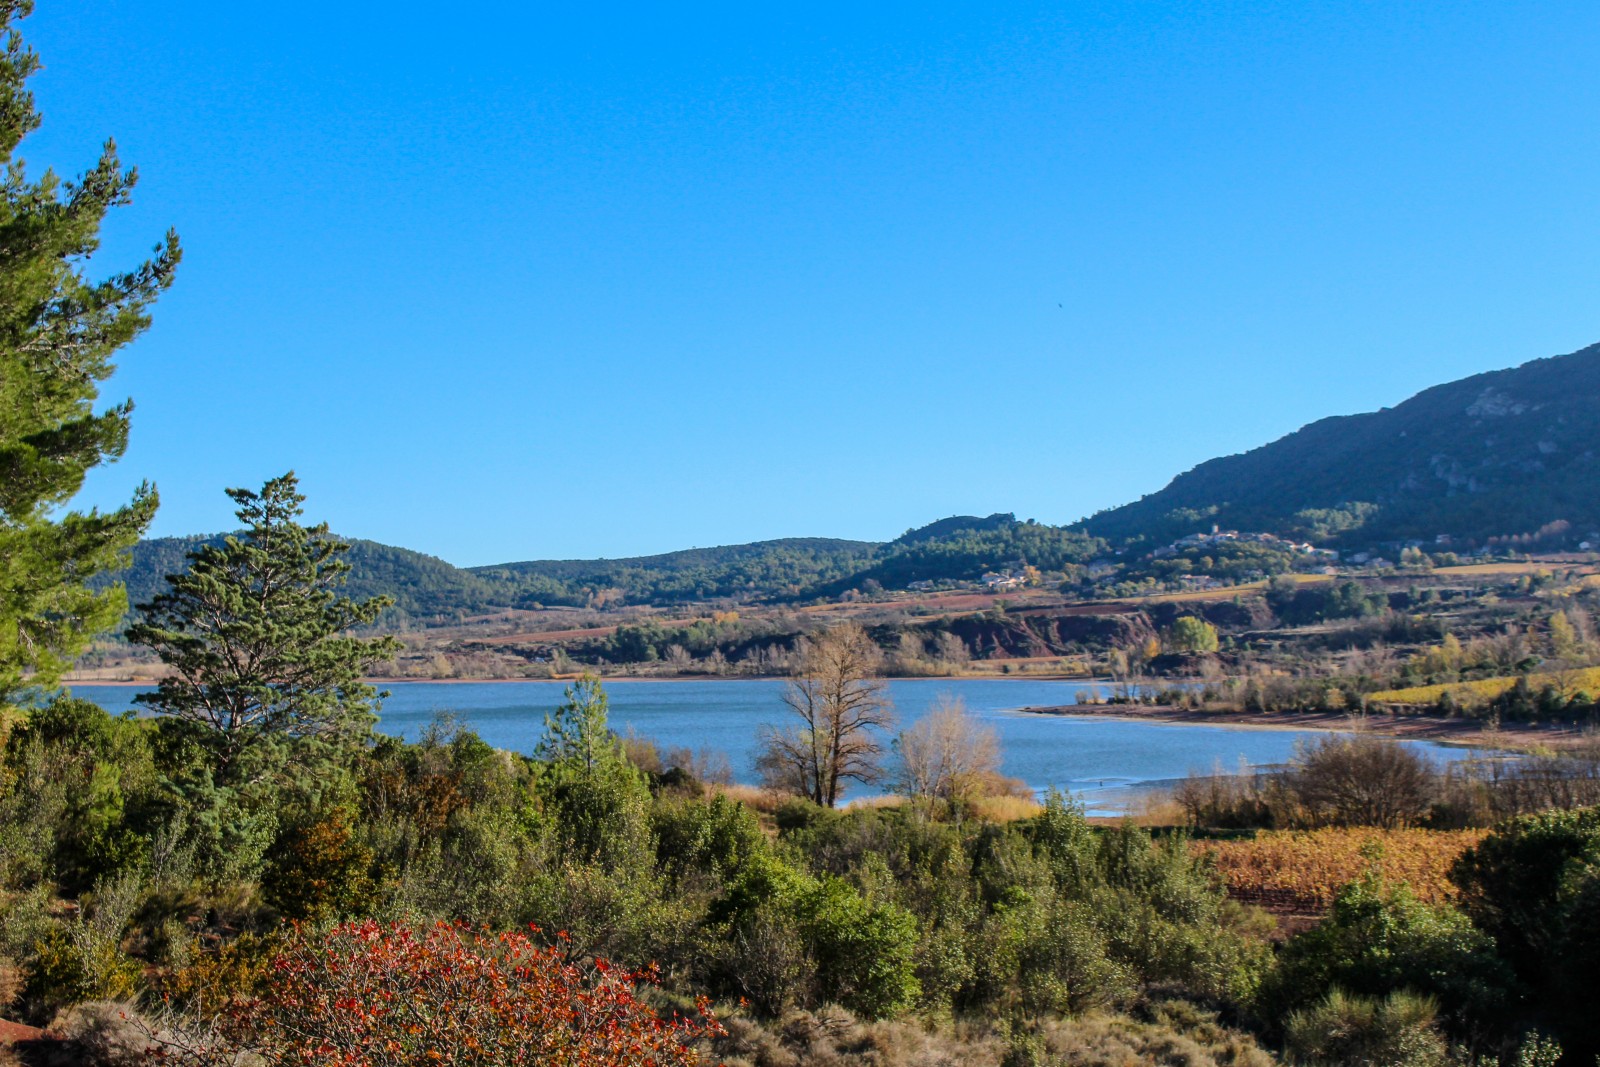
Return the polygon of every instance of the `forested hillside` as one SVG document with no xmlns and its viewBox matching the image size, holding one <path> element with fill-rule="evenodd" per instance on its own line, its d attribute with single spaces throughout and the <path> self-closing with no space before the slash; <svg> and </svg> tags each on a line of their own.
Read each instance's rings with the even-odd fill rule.
<svg viewBox="0 0 1600 1067">
<path fill-rule="evenodd" d="M 503 605 L 504 591 L 472 573 L 429 555 L 360 539 L 352 540 L 348 559 L 352 567 L 346 591 L 360 599 L 384 594 L 394 598 L 397 609 L 412 617 L 486 611 Z M 187 570 L 189 554 L 205 544 L 220 544 L 224 535 L 158 538 L 141 541 L 133 550 L 130 564 L 124 571 L 100 576 L 96 584 L 103 585 L 118 579 L 126 584 L 130 608 L 147 602 L 165 587 L 165 576 Z"/>
<path fill-rule="evenodd" d="M 619 598 L 634 602 L 668 602 L 723 598 L 762 598 L 800 595 L 815 585 L 858 572 L 882 546 L 869 542 L 824 538 L 788 538 L 749 544 L 677 551 L 658 555 L 610 560 L 531 561 L 476 568 L 473 573 L 493 583 L 497 589 L 515 590 L 516 606 L 528 606 L 528 602 L 580 603 L 608 590 L 619 591 Z"/>
<path fill-rule="evenodd" d="M 406 616 L 425 617 L 547 605 L 666 604 L 718 599 L 791 600 L 833 596 L 875 580 L 882 588 L 899 589 L 917 580 L 973 581 L 995 568 L 1032 566 L 1057 572 L 1103 551 L 1103 543 L 1078 532 L 999 514 L 987 518 L 953 517 L 910 532 L 890 544 L 823 538 L 794 538 L 613 560 L 526 561 L 468 569 L 410 550 L 359 539 L 351 541 L 349 590 L 357 597 L 389 595 Z M 135 548 L 129 568 L 99 581 L 123 580 L 127 585 L 131 605 L 143 603 L 160 590 L 165 576 L 185 568 L 187 554 L 203 544 L 221 541 L 217 536 L 145 540 Z"/>
<path fill-rule="evenodd" d="M 1149 496 L 1067 528 L 1017 519 L 1011 513 L 943 518 L 886 543 L 824 538 L 793 538 L 612 560 L 536 560 L 465 569 L 417 552 L 369 541 L 353 541 L 351 588 L 359 596 L 390 595 L 401 613 L 423 617 L 548 605 L 667 604 L 719 599 L 774 601 L 837 597 L 852 590 L 903 589 L 915 582 L 973 582 L 988 571 L 1030 569 L 1061 576 L 1123 544 L 1159 545 L 1215 525 L 1351 546 L 1448 535 L 1456 546 L 1502 543 L 1552 549 L 1576 546 L 1600 527 L 1600 344 L 1583 350 L 1434 387 L 1389 410 L 1321 420 L 1262 448 L 1205 462 Z M 140 543 L 123 578 L 133 605 L 148 599 L 204 538 L 163 538 Z"/>
<path fill-rule="evenodd" d="M 1062 573 L 1108 551 L 1105 542 L 1078 531 L 1032 521 L 1018 522 L 1012 514 L 997 514 L 983 518 L 955 516 L 906 533 L 902 537 L 879 548 L 868 567 L 820 587 L 816 592 L 831 597 L 873 581 L 885 589 L 903 589 L 915 581 L 973 581 L 992 570 L 1032 567 L 1042 572 Z"/>
<path fill-rule="evenodd" d="M 1139 539 L 1158 544 L 1217 525 L 1357 544 L 1446 535 L 1479 543 L 1530 534 L 1556 547 L 1600 529 L 1600 461 L 1594 444 L 1600 439 L 1600 344 L 1579 351 L 1432 387 L 1389 410 L 1323 419 L 1261 448 L 1203 463 L 1158 492 L 1085 520 L 1081 528 L 1116 542 Z"/>
</svg>

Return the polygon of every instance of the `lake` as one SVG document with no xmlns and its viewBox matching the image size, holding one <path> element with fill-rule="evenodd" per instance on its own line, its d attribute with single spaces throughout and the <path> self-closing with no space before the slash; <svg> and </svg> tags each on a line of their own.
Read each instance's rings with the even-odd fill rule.
<svg viewBox="0 0 1600 1067">
<path fill-rule="evenodd" d="M 1092 684 L 1064 681 L 977 679 L 891 680 L 889 687 L 899 725 L 915 722 L 940 696 L 960 697 L 972 715 L 994 729 L 1000 739 L 1004 773 L 1041 792 L 1054 787 L 1077 794 L 1091 814 L 1123 814 L 1140 792 L 1180 779 L 1192 771 L 1270 766 L 1288 761 L 1298 743 L 1318 736 L 1312 731 L 1124 721 L 1102 716 L 1060 716 L 1025 713 L 1021 707 L 1069 705 Z M 760 726 L 783 724 L 790 714 L 781 701 L 782 680 L 638 681 L 607 682 L 613 729 L 652 738 L 663 748 L 709 749 L 726 753 L 738 781 L 755 782 L 754 760 Z M 413 740 L 439 715 L 454 715 L 493 746 L 531 755 L 541 736 L 545 713 L 563 702 L 564 682 L 390 683 L 378 730 Z M 134 687 L 75 685 L 72 692 L 116 712 L 133 708 Z M 1472 751 L 1424 742 L 1399 742 L 1443 762 L 1469 757 Z M 858 787 L 850 795 L 871 795 L 875 790 Z"/>
</svg>

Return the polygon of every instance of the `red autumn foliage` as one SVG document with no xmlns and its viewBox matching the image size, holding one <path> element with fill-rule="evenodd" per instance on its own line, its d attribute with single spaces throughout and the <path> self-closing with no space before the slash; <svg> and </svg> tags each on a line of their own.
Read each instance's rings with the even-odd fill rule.
<svg viewBox="0 0 1600 1067">
<path fill-rule="evenodd" d="M 419 1064 L 483 1067 L 524 1064 L 545 1067 L 690 1067 L 701 1062 L 693 1042 L 723 1032 L 703 1001 L 694 1017 L 661 1018 L 635 995 L 648 973 L 624 972 L 597 961 L 589 968 L 567 963 L 559 947 L 543 947 L 521 932 L 496 934 L 443 923 L 419 930 L 369 921 L 342 924 L 319 938 L 295 929 L 272 961 L 266 987 L 260 995 L 236 1001 L 217 1022 L 214 1035 L 203 1041 L 169 1044 L 157 1055 L 171 1063 L 226 1063 L 240 1051 L 256 1052 L 274 1064 L 314 1064 L 344 1067 L 412 1067 Z"/>
</svg>

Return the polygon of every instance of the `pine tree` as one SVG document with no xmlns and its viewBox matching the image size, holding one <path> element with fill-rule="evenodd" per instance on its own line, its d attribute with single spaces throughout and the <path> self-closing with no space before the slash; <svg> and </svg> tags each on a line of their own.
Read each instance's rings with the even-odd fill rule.
<svg viewBox="0 0 1600 1067">
<path fill-rule="evenodd" d="M 95 413 L 100 384 L 114 372 L 110 357 L 149 325 L 148 306 L 170 282 L 181 254 L 175 233 L 169 233 L 150 259 L 129 272 L 91 282 L 80 265 L 96 248 L 106 211 L 128 202 L 136 172 L 122 169 L 113 144 L 108 141 L 97 164 L 77 182 L 63 182 L 52 172 L 31 180 L 16 153 L 23 138 L 41 124 L 26 80 L 40 67 L 36 55 L 23 44 L 13 24 L 32 10 L 28 0 L 0 0 L 0 27 L 8 33 L 0 57 L 0 160 L 7 166 L 0 181 L 0 702 L 17 702 L 31 690 L 49 689 L 95 635 L 114 624 L 127 609 L 121 586 L 92 590 L 86 584 L 94 575 L 116 567 L 149 524 L 158 502 L 153 488 L 142 484 L 129 504 L 109 512 L 63 512 L 92 467 L 119 458 L 126 449 L 131 401 Z"/>
<path fill-rule="evenodd" d="M 304 500 L 292 472 L 267 482 L 261 491 L 229 489 L 245 531 L 191 553 L 189 571 L 168 577 L 169 589 L 141 608 L 143 619 L 127 631 L 130 640 L 153 649 L 173 671 L 154 691 L 135 698 L 159 712 L 197 725 L 214 755 L 219 783 L 235 778 L 241 755 L 262 741 L 307 738 L 339 739 L 363 735 L 372 723 L 381 694 L 360 679 L 367 668 L 399 651 L 394 637 L 361 638 L 348 631 L 372 623 L 392 599 L 377 597 L 358 602 L 337 593 L 350 568 L 341 557 L 350 546 L 330 536 L 326 524 L 308 528 L 298 522 Z"/>
<path fill-rule="evenodd" d="M 545 736 L 536 750 L 537 757 L 558 764 L 569 765 L 586 773 L 592 773 L 618 760 L 617 742 L 608 725 L 609 699 L 596 675 L 585 673 L 565 690 L 566 702 L 545 716 Z"/>
</svg>

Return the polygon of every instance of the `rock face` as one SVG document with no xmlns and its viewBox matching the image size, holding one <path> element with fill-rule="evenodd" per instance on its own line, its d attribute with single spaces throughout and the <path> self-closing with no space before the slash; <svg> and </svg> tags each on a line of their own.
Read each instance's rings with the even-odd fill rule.
<svg viewBox="0 0 1600 1067">
<path fill-rule="evenodd" d="M 1167 487 L 1136 502 L 1097 515 L 1083 524 L 1089 532 L 1118 541 L 1141 536 L 1158 543 L 1218 525 L 1227 528 L 1305 535 L 1317 527 L 1315 511 L 1357 503 L 1376 504 L 1378 509 L 1356 528 L 1327 534 L 1352 545 L 1407 539 L 1433 540 L 1439 534 L 1480 543 L 1492 538 L 1532 534 L 1561 520 L 1571 524 L 1565 534 L 1575 541 L 1600 528 L 1600 344 L 1579 351 L 1432 387 L 1396 406 L 1371 413 L 1324 419 L 1248 453 L 1211 460 L 1174 479 Z"/>
<path fill-rule="evenodd" d="M 1273 614 L 1262 597 L 1248 597 L 1239 601 L 1189 602 L 1156 602 L 1145 607 L 1151 622 L 1158 630 L 1170 627 L 1180 616 L 1197 616 L 1221 630 L 1257 629 L 1272 626 L 1275 621 Z"/>
<path fill-rule="evenodd" d="M 943 627 L 962 639 L 976 658 L 1018 657 L 1064 655 L 1083 650 L 1140 644 L 1156 635 L 1150 621 L 1142 612 L 1131 611 L 1105 614 L 1069 614 L 1029 613 L 996 617 L 989 613 L 953 618 Z"/>
</svg>

